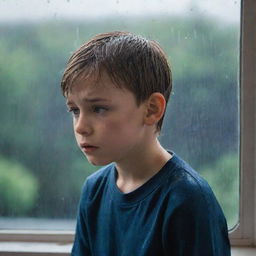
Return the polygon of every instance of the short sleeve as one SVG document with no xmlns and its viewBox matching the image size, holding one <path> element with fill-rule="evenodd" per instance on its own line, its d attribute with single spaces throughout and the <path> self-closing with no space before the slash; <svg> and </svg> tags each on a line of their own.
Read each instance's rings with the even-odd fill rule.
<svg viewBox="0 0 256 256">
<path fill-rule="evenodd" d="M 85 209 L 87 204 L 86 197 L 86 182 L 83 188 L 79 204 L 76 229 L 75 238 L 73 246 L 71 255 L 74 256 L 91 256 L 90 250 L 89 247 L 87 231 L 86 222 L 86 209 Z"/>
<path fill-rule="evenodd" d="M 164 251 L 164 256 L 230 256 L 230 246 L 226 221 L 221 209 L 210 188 L 203 191 L 201 189 L 193 189 L 190 191 L 190 196 L 182 196 L 178 195 L 176 199 L 176 207 L 172 208 L 169 215 L 166 219 L 164 223 L 163 239 Z M 189 192 L 186 189 L 186 194 Z"/>
</svg>

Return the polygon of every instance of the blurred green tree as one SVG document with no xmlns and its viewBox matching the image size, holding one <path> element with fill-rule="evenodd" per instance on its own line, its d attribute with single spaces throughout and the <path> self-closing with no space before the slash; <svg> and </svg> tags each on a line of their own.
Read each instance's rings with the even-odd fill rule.
<svg viewBox="0 0 256 256">
<path fill-rule="evenodd" d="M 21 215 L 25 215 L 31 210 L 35 203 L 37 199 L 38 195 L 38 182 L 35 176 L 26 168 L 20 164 L 16 162 L 11 162 L 5 159 L 0 158 L 0 193 L 1 197 L 0 204 L 0 212 L 2 216 L 7 214 L 12 216 Z"/>
<path fill-rule="evenodd" d="M 236 153 L 226 155 L 221 158 L 214 164 L 209 165 L 201 168 L 201 173 L 209 183 L 214 191 L 217 198 L 220 203 L 225 214 L 227 218 L 229 227 L 234 227 L 237 223 L 238 218 L 239 214 L 239 181 L 235 178 L 237 175 L 237 171 L 239 164 L 239 160 Z"/>
</svg>

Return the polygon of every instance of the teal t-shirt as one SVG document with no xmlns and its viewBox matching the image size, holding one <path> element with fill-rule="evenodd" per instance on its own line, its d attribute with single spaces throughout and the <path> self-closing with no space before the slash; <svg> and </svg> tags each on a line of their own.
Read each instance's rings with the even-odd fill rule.
<svg viewBox="0 0 256 256">
<path fill-rule="evenodd" d="M 72 251 L 72 256 L 199 256 L 230 256 L 230 246 L 226 221 L 223 213 L 211 189 L 206 181 L 173 152 L 173 156 L 156 175 L 136 190 L 126 194 L 120 192 L 116 185 L 116 170 L 114 164 L 110 164 L 88 177 L 84 185 L 80 201 L 75 239 Z"/>
</svg>

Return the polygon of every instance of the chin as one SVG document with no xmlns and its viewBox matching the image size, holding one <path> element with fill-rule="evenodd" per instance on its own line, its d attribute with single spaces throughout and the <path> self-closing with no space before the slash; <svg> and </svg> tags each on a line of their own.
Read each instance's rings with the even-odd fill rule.
<svg viewBox="0 0 256 256">
<path fill-rule="evenodd" d="M 107 165 L 109 164 L 113 162 L 111 161 L 110 161 L 102 159 L 94 159 L 87 156 L 86 157 L 89 163 L 95 166 L 102 166 Z"/>
</svg>

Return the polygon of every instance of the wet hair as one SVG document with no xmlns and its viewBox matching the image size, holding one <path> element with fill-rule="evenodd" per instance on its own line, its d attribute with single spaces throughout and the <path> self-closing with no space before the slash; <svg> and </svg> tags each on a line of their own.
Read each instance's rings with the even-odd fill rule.
<svg viewBox="0 0 256 256">
<path fill-rule="evenodd" d="M 140 36 L 127 32 L 121 32 L 117 31 L 95 35 L 92 39 L 85 43 L 71 56 L 69 60 L 61 82 L 62 91 L 64 96 L 67 97 L 75 80 L 82 75 L 82 79 L 86 79 L 93 75 L 100 77 L 101 72 L 106 72 L 116 86 L 120 88 L 125 88 L 131 91 L 134 95 L 138 105 L 150 97 L 151 93 L 158 92 L 164 95 L 167 103 L 172 89 L 172 80 L 170 67 L 166 56 L 159 44 L 155 41 L 146 39 Z M 161 129 L 163 118 L 157 123 L 157 130 Z"/>
</svg>

